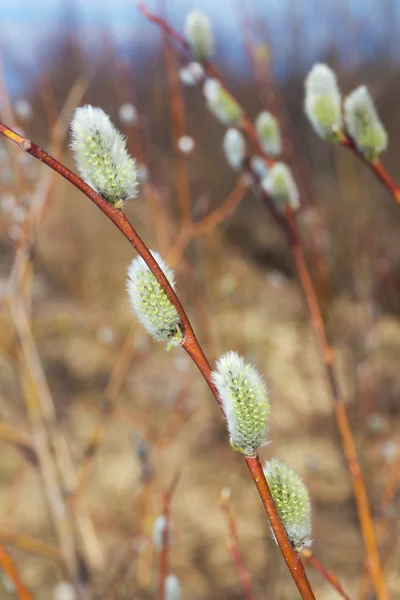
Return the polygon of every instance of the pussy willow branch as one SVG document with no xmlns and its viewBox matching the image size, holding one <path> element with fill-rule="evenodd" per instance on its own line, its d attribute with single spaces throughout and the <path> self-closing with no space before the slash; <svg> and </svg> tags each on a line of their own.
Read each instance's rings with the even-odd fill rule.
<svg viewBox="0 0 400 600">
<path fill-rule="evenodd" d="M 394 199 L 399 206 L 400 204 L 400 188 L 396 185 L 394 181 L 379 159 L 372 161 L 368 161 L 358 149 L 354 142 L 348 134 L 344 134 L 339 143 L 346 148 L 352 151 L 360 160 L 376 177 Z"/>
<path fill-rule="evenodd" d="M 299 278 L 305 294 L 310 315 L 312 326 L 316 335 L 321 356 L 329 384 L 339 431 L 341 435 L 344 451 L 351 477 L 360 523 L 363 538 L 371 577 L 379 600 L 388 600 L 389 596 L 385 585 L 369 503 L 365 485 L 358 458 L 353 435 L 350 427 L 346 409 L 341 394 L 333 358 L 333 348 L 327 340 L 326 328 L 316 291 L 304 257 L 303 244 L 298 234 L 296 219 L 290 211 L 283 217 L 276 208 L 272 199 L 262 191 L 259 191 L 265 204 L 275 220 L 286 235 L 292 252 Z M 184 50 L 190 54 L 188 44 L 182 36 L 173 30 L 165 20 L 149 12 L 143 3 L 139 3 L 139 8 L 146 18 L 154 23 L 181 45 Z M 275 163 L 262 150 L 255 130 L 249 118 L 243 113 L 241 128 L 270 166 Z M 203 65 L 208 75 L 218 78 L 225 90 L 229 92 L 221 81 L 214 67 L 209 61 L 205 61 Z"/>
<path fill-rule="evenodd" d="M 298 234 L 297 225 L 294 213 L 290 210 L 286 211 L 287 222 L 287 235 L 300 281 L 304 291 L 313 329 L 317 339 L 321 357 L 326 374 L 333 402 L 333 407 L 338 429 L 341 436 L 344 452 L 350 474 L 363 539 L 367 555 L 368 568 L 378 599 L 385 600 L 389 598 L 377 545 L 377 541 L 364 479 L 361 469 L 354 438 L 339 384 L 336 368 L 334 364 L 334 350 L 328 339 L 325 323 L 311 276 L 304 255 L 301 240 Z"/>
<path fill-rule="evenodd" d="M 23 150 L 27 152 L 56 171 L 86 195 L 107 216 L 126 238 L 140 255 L 157 280 L 176 309 L 180 319 L 183 336 L 182 346 L 197 366 L 222 410 L 222 404 L 211 378 L 211 369 L 207 359 L 198 341 L 188 318 L 176 294 L 148 248 L 127 219 L 124 213 L 110 205 L 79 177 L 33 142 L 21 136 L 0 122 L 0 133 L 15 143 Z M 314 596 L 298 554 L 291 545 L 276 509 L 260 462 L 258 457 L 244 457 L 258 491 L 264 508 L 267 513 L 281 551 L 296 584 L 304 600 L 314 600 Z"/>
<path fill-rule="evenodd" d="M 26 587 L 21 578 L 18 570 L 11 557 L 5 547 L 0 543 L 0 565 L 4 572 L 7 576 L 14 586 L 17 597 L 21 600 L 34 600 L 34 598 L 30 592 Z"/>
</svg>

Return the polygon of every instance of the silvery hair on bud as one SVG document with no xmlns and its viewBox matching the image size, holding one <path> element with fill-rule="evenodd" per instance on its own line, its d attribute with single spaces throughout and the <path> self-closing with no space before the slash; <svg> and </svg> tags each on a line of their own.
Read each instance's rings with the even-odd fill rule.
<svg viewBox="0 0 400 600">
<path fill-rule="evenodd" d="M 263 179 L 261 183 L 262 187 L 266 193 L 270 195 L 279 210 L 283 211 L 287 206 L 296 211 L 299 207 L 299 194 L 298 189 L 293 177 L 290 169 L 285 163 L 277 162 L 269 169 L 267 175 Z"/>
<path fill-rule="evenodd" d="M 305 112 L 316 133 L 325 140 L 336 141 L 341 137 L 342 121 L 341 96 L 334 71 L 324 64 L 315 64 L 309 73 L 305 81 Z"/>
<path fill-rule="evenodd" d="M 261 146 L 266 154 L 276 157 L 282 152 L 282 145 L 280 129 L 278 121 L 274 115 L 267 111 L 262 111 L 258 116 L 255 122 L 255 127 Z"/>
<path fill-rule="evenodd" d="M 170 547 L 172 543 L 172 528 L 171 524 L 163 515 L 159 515 L 156 519 L 153 526 L 153 544 L 155 548 L 159 551 L 163 550 L 164 540 L 164 534 L 167 528 L 168 530 L 166 534 L 167 536 L 166 542 L 168 547 Z"/>
<path fill-rule="evenodd" d="M 88 105 L 75 109 L 71 124 L 71 146 L 79 172 L 83 180 L 112 205 L 121 208 L 125 201 L 137 196 L 138 188 L 136 163 L 130 156 L 127 150 L 125 137 L 118 131 L 104 111 L 100 108 Z"/>
<path fill-rule="evenodd" d="M 308 491 L 300 476 L 292 469 L 275 458 L 265 464 L 264 471 L 272 496 L 283 525 L 290 541 L 293 547 L 299 550 L 303 547 L 311 545 L 311 503 Z"/>
<path fill-rule="evenodd" d="M 227 352 L 217 361 L 215 369 L 212 373 L 212 380 L 216 387 L 221 401 L 227 422 L 232 448 L 248 456 L 254 456 L 258 448 L 267 443 L 270 407 L 268 397 L 267 389 L 263 379 L 254 367 L 248 363 L 235 352 Z"/>
<path fill-rule="evenodd" d="M 128 275 L 127 288 L 132 308 L 138 319 L 155 339 L 161 341 L 169 341 L 170 345 L 179 344 L 182 338 L 179 316 L 175 307 L 171 302 L 164 290 L 145 262 L 141 257 L 137 257 L 131 263 L 128 269 Z M 164 273 L 170 285 L 174 288 L 174 274 L 157 252 L 151 252 L 154 258 Z"/>
<path fill-rule="evenodd" d="M 226 91 L 218 80 L 213 78 L 209 78 L 204 82 L 203 91 L 208 108 L 221 123 L 228 126 L 233 125 L 239 126 L 242 118 L 242 110 L 234 98 Z"/>
<path fill-rule="evenodd" d="M 365 85 L 361 85 L 349 95 L 348 95 L 344 102 L 345 119 L 348 132 L 356 144 L 360 152 L 364 155 L 366 159 L 372 161 L 377 159 L 382 151 L 386 150 L 388 141 L 387 133 L 379 118 L 373 101 Z"/>
<path fill-rule="evenodd" d="M 243 134 L 235 128 L 229 128 L 226 132 L 224 138 L 223 146 L 226 159 L 231 168 L 235 170 L 240 170 L 243 164 L 244 159 L 246 154 L 246 143 Z"/>
<path fill-rule="evenodd" d="M 190 46 L 194 59 L 201 62 L 210 59 L 214 52 L 214 40 L 210 21 L 206 15 L 201 11 L 197 10 L 193 10 L 187 14 L 184 27 L 185 37 L 186 40 Z"/>
<path fill-rule="evenodd" d="M 181 586 L 179 580 L 177 576 L 173 574 L 169 574 L 166 578 L 165 583 L 165 600 L 180 600 L 181 596 Z"/>
</svg>

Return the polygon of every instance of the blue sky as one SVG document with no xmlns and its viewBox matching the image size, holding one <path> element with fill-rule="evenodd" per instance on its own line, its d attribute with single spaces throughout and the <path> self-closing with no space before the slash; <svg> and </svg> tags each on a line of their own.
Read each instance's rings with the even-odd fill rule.
<svg viewBox="0 0 400 600">
<path fill-rule="evenodd" d="M 208 14 L 213 23 L 220 46 L 220 55 L 223 61 L 240 72 L 244 65 L 242 48 L 237 42 L 240 35 L 240 6 L 245 6 L 248 13 L 256 19 L 262 18 L 268 23 L 275 64 L 280 74 L 291 68 L 290 62 L 293 58 L 292 23 L 303 32 L 303 45 L 298 50 L 303 62 L 310 64 L 316 60 L 323 58 L 328 40 L 340 41 L 341 49 L 340 54 L 345 66 L 349 43 L 367 60 L 375 55 L 378 45 L 390 39 L 388 51 L 394 56 L 400 56 L 396 32 L 400 20 L 400 0 L 322 0 L 165 0 L 168 17 L 177 28 L 182 28 L 185 15 L 192 7 L 200 8 Z M 61 17 L 68 5 L 76 17 L 81 40 L 88 50 L 95 52 L 97 45 L 101 43 L 101 30 L 105 28 L 121 51 L 133 44 L 142 50 L 155 44 L 157 34 L 154 27 L 147 23 L 137 9 L 135 0 L 3 0 L 0 4 L 0 47 L 5 65 L 7 79 L 13 90 L 23 83 L 13 71 L 12 65 L 17 64 L 24 73 L 24 77 L 37 71 L 39 51 L 44 48 L 49 37 L 60 27 Z M 151 10 L 157 11 L 157 1 L 150 0 L 146 3 Z M 394 34 L 389 38 L 388 26 Z"/>
</svg>

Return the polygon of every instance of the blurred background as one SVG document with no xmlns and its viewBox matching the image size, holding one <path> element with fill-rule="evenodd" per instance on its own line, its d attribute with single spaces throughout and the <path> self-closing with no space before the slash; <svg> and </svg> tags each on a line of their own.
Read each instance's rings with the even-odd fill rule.
<svg viewBox="0 0 400 600">
<path fill-rule="evenodd" d="M 219 503 L 222 488 L 229 488 L 243 557 L 257 598 L 292 599 L 297 593 L 272 538 L 255 490 L 241 457 L 230 450 L 224 422 L 203 380 L 180 347 L 169 352 L 151 340 L 131 313 L 125 289 L 126 268 L 135 254 L 124 238 L 81 193 L 5 140 L 0 142 L 0 540 L 6 544 L 30 590 L 40 599 L 73 600 L 60 557 L 59 539 L 73 514 L 74 527 L 69 533 L 78 553 L 80 578 L 99 599 L 156 599 L 159 556 L 152 539 L 154 522 L 161 512 L 165 493 L 176 482 L 169 504 L 173 535 L 168 564 L 182 584 L 182 599 L 244 598 L 230 550 L 227 524 Z M 260 452 L 265 459 L 275 456 L 297 470 L 309 487 L 313 505 L 313 550 L 326 568 L 333 569 L 353 598 L 373 599 L 364 571 L 363 547 L 350 482 L 306 306 L 286 240 L 240 174 L 229 169 L 223 153 L 224 129 L 207 110 L 200 85 L 187 87 L 179 79 L 179 70 L 188 63 L 178 46 L 168 44 L 157 27 L 146 20 L 133 0 L 3 1 L 0 8 L 0 118 L 74 168 L 68 145 L 68 122 L 76 105 L 100 105 L 125 135 L 140 172 L 141 196 L 126 206 L 126 214 L 149 246 L 160 251 L 176 271 L 178 292 L 210 361 L 229 349 L 241 353 L 265 375 L 271 392 L 271 443 Z M 310 264 L 318 257 L 313 274 L 336 353 L 336 362 L 363 468 L 392 597 L 400 597 L 398 522 L 400 350 L 400 208 L 354 155 L 315 136 L 303 112 L 304 79 L 315 62 L 325 62 L 336 71 L 343 95 L 363 83 L 368 86 L 389 134 L 389 148 L 382 161 L 399 184 L 400 122 L 399 49 L 400 1 L 342 0 L 335 2 L 308 0 L 162 0 L 145 4 L 182 33 L 186 14 L 196 7 L 211 19 L 216 42 L 214 65 L 252 120 L 265 108 L 277 115 L 283 131 L 284 159 L 292 166 L 301 195 L 300 225 Z M 56 462 L 61 510 L 55 516 L 46 500 L 50 484 L 39 467 L 38 446 L 46 435 Z M 232 208 L 218 227 L 209 222 L 195 238 L 188 234 L 188 211 L 197 223 L 227 202 Z M 308 570 L 317 598 L 338 597 L 316 571 Z M 6 577 L 0 583 L 0 599 L 14 596 Z"/>
</svg>

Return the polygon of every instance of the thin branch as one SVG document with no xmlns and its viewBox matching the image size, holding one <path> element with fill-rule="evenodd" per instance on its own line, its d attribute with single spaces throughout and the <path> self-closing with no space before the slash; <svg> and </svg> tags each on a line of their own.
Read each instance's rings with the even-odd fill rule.
<svg viewBox="0 0 400 600">
<path fill-rule="evenodd" d="M 293 547 L 290 542 L 278 513 L 274 502 L 259 459 L 257 455 L 256 457 L 244 457 L 245 461 L 257 488 L 263 505 L 268 517 L 282 555 L 303 598 L 312 600 L 315 599 L 298 552 Z"/>
<path fill-rule="evenodd" d="M 333 587 L 344 600 L 350 600 L 350 598 L 344 590 L 339 581 L 336 575 L 330 570 L 325 569 L 318 559 L 314 555 L 310 549 L 304 548 L 301 552 L 301 554 L 305 560 L 315 568 L 329 584 L 332 588 Z"/>
<path fill-rule="evenodd" d="M 220 497 L 220 507 L 225 517 L 228 528 L 230 540 L 230 546 L 232 557 L 236 567 L 246 600 L 254 600 L 254 596 L 250 576 L 244 565 L 243 558 L 240 550 L 236 524 L 234 516 L 229 505 L 229 498 L 230 492 L 226 493 L 226 490 L 222 490 Z"/>
<path fill-rule="evenodd" d="M 0 564 L 3 570 L 7 576 L 13 584 L 17 595 L 20 600 L 34 600 L 34 598 L 26 587 L 21 578 L 18 570 L 14 562 L 5 547 L 0 543 Z"/>
<path fill-rule="evenodd" d="M 174 244 L 170 247 L 166 255 L 166 260 L 172 267 L 178 263 L 182 256 L 187 246 L 192 240 L 205 234 L 220 224 L 235 210 L 242 200 L 248 187 L 248 186 L 242 178 L 239 178 L 231 191 L 221 204 L 211 212 L 200 220 L 191 224 L 186 227 L 182 228 L 176 239 Z"/>
<path fill-rule="evenodd" d="M 13 532 L 0 528 L 0 543 L 7 544 L 14 546 L 20 550 L 54 561 L 62 565 L 63 561 L 62 555 L 58 547 L 47 542 L 19 533 Z"/>
<path fill-rule="evenodd" d="M 395 183 L 391 176 L 382 164 L 380 160 L 378 159 L 374 161 L 368 161 L 358 149 L 354 142 L 348 134 L 343 134 L 339 144 L 353 152 L 359 159 L 376 177 L 394 199 L 399 206 L 400 204 L 400 188 Z"/>
</svg>

